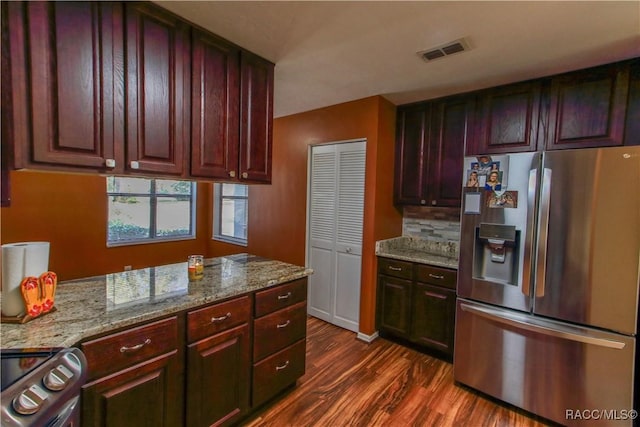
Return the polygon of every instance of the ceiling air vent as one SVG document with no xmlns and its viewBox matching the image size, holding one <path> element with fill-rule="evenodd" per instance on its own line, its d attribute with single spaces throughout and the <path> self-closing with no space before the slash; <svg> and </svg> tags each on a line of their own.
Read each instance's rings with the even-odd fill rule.
<svg viewBox="0 0 640 427">
<path fill-rule="evenodd" d="M 417 52 L 417 55 L 421 57 L 424 61 L 429 62 L 447 56 L 466 51 L 470 50 L 469 45 L 465 39 L 459 39 L 452 42 L 427 50 Z"/>
</svg>

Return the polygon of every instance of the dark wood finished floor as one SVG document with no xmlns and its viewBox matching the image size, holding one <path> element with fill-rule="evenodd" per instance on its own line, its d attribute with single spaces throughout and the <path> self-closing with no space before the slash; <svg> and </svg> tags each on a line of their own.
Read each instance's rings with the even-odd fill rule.
<svg viewBox="0 0 640 427">
<path fill-rule="evenodd" d="M 244 422 L 243 426 L 249 427 L 278 426 L 326 426 L 335 427 L 346 426 L 359 427 L 382 426 L 475 426 L 535 427 L 547 425 L 518 411 L 510 409 L 475 393 L 469 389 L 454 384 L 452 364 L 380 338 L 369 344 L 356 339 L 355 334 L 309 316 L 307 324 L 308 339 L 306 372 L 295 388 Z"/>
</svg>

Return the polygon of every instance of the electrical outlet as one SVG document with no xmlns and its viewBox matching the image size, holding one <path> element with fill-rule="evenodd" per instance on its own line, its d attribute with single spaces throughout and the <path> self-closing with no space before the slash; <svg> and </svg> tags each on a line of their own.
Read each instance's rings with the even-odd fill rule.
<svg viewBox="0 0 640 427">
<path fill-rule="evenodd" d="M 130 271 L 132 270 L 132 266 L 131 265 L 127 265 L 125 266 L 124 267 L 124 271 Z"/>
</svg>

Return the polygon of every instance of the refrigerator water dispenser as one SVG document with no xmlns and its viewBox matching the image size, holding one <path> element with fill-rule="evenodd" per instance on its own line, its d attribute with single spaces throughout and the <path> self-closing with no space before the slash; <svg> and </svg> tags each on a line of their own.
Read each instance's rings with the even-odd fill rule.
<svg viewBox="0 0 640 427">
<path fill-rule="evenodd" d="M 518 254 L 520 231 L 515 226 L 511 225 L 481 223 L 476 229 L 473 271 L 473 278 L 504 284 L 517 285 L 519 252 Z"/>
</svg>

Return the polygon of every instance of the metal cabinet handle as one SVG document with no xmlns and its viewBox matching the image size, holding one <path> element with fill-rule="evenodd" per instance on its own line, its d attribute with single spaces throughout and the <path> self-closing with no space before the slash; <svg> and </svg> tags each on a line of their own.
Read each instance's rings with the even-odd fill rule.
<svg viewBox="0 0 640 427">
<path fill-rule="evenodd" d="M 398 267 L 390 266 L 388 266 L 389 269 L 393 271 L 402 271 L 402 268 Z"/>
<path fill-rule="evenodd" d="M 139 162 L 137 161 L 131 161 L 130 164 L 130 168 L 135 170 L 139 169 Z"/>
<path fill-rule="evenodd" d="M 109 168 L 114 168 L 116 166 L 116 162 L 115 159 L 105 159 L 105 166 Z"/>
<path fill-rule="evenodd" d="M 277 324 L 276 326 L 278 329 L 287 327 L 291 322 L 289 321 L 291 320 L 287 320 L 285 323 L 281 324 Z"/>
<path fill-rule="evenodd" d="M 289 299 L 287 298 L 291 297 L 292 293 L 291 292 L 287 292 L 287 294 L 281 295 L 280 294 L 277 298 L 278 300 Z"/>
<path fill-rule="evenodd" d="M 130 352 L 134 352 L 140 350 L 142 347 L 151 343 L 151 339 L 147 338 L 144 342 L 133 346 L 123 346 L 120 348 L 120 352 L 123 353 Z"/>
<path fill-rule="evenodd" d="M 220 322 L 226 320 L 231 317 L 231 313 L 229 311 L 226 315 L 219 317 L 212 317 L 211 319 L 211 323 Z"/>
<path fill-rule="evenodd" d="M 247 172 L 243 172 L 242 174 L 242 178 L 246 179 L 248 178 L 248 174 Z"/>
<path fill-rule="evenodd" d="M 289 364 L 290 363 L 288 359 L 284 364 L 280 366 L 276 366 L 276 371 L 279 371 L 285 369 Z"/>
<path fill-rule="evenodd" d="M 229 171 L 229 176 L 232 178 L 234 178 L 236 174 L 235 171 Z"/>
<path fill-rule="evenodd" d="M 428 276 L 435 279 L 444 279 L 444 276 L 442 275 L 437 275 L 429 273 Z"/>
<path fill-rule="evenodd" d="M 447 297 L 446 295 L 438 294 L 433 292 L 425 291 L 424 294 L 426 296 L 438 299 L 443 299 L 441 300 L 447 299 Z"/>
</svg>

